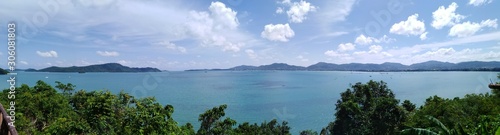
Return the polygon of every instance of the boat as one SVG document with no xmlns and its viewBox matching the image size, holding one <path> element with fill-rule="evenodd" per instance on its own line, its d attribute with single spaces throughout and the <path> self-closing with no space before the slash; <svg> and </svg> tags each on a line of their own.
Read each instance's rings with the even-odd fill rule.
<svg viewBox="0 0 500 135">
<path fill-rule="evenodd" d="M 82 73 L 86 73 L 82 71 L 79 71 L 81 72 L 77 72 L 81 74 Z"/>
</svg>

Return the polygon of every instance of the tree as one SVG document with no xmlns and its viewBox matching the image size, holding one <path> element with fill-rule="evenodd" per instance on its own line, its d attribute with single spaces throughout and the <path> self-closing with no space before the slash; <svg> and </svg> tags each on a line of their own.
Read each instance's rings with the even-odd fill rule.
<svg viewBox="0 0 500 135">
<path fill-rule="evenodd" d="M 315 131 L 311 130 L 303 130 L 305 131 L 301 131 L 300 134 L 301 135 L 317 135 L 319 134 Z"/>
<path fill-rule="evenodd" d="M 329 129 L 331 134 L 363 134 L 367 135 L 376 134 L 376 135 L 383 134 L 394 134 L 398 132 L 406 118 L 404 110 L 399 104 L 399 100 L 395 99 L 395 96 L 383 81 L 378 82 L 370 80 L 367 84 L 357 83 L 351 86 L 352 90 L 348 88 L 345 92 L 341 93 L 341 99 L 337 100 L 336 106 L 335 121 L 329 124 Z"/>
<path fill-rule="evenodd" d="M 58 81 L 55 81 L 56 85 L 55 87 L 62 91 L 64 95 L 68 95 L 66 96 L 72 95 L 72 92 L 76 86 L 70 83 L 64 84 Z"/>
<path fill-rule="evenodd" d="M 202 135 L 209 134 L 213 134 L 216 132 L 221 132 L 218 130 L 213 130 L 214 128 L 219 127 L 227 127 L 229 125 L 222 125 L 224 124 L 231 124 L 231 126 L 233 125 L 233 121 L 231 120 L 227 120 L 227 123 L 226 122 L 222 122 L 222 123 L 218 120 L 222 117 L 225 116 L 225 112 L 224 111 L 227 107 L 227 105 L 223 104 L 225 105 L 220 105 L 219 107 L 215 107 L 210 110 L 208 110 L 204 113 L 199 115 L 198 121 L 202 122 L 201 123 L 201 125 L 198 131 L 198 134 L 204 134 Z"/>
<path fill-rule="evenodd" d="M 411 112 L 415 110 L 416 106 L 416 105 L 412 103 L 408 100 L 404 100 L 402 104 L 403 108 L 405 108 L 406 111 Z"/>
</svg>

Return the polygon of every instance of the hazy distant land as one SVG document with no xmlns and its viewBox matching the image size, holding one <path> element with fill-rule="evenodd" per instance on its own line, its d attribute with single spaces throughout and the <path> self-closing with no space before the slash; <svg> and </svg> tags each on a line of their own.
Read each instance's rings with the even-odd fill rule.
<svg viewBox="0 0 500 135">
<path fill-rule="evenodd" d="M 491 62 L 472 61 L 468 62 L 454 63 L 434 61 L 426 61 L 428 62 L 417 63 L 410 65 L 405 65 L 398 63 L 392 63 L 388 62 L 380 64 L 364 64 L 360 63 L 340 64 L 336 64 L 321 62 L 306 67 L 291 65 L 284 63 L 274 63 L 269 65 L 253 66 L 244 65 L 238 66 L 232 68 L 224 69 L 191 69 L 185 71 L 232 71 L 255 70 L 281 70 L 304 71 L 376 71 L 440 71 L 500 71 L 500 62 L 495 61 Z"/>
</svg>

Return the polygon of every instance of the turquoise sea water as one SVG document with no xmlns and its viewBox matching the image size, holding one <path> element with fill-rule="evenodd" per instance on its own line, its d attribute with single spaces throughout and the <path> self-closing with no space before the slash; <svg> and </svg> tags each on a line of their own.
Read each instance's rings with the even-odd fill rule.
<svg viewBox="0 0 500 135">
<path fill-rule="evenodd" d="M 352 84 L 359 82 L 365 83 L 370 80 L 384 80 L 401 101 L 407 99 L 418 105 L 422 105 L 427 97 L 435 95 L 448 98 L 459 97 L 472 93 L 483 93 L 491 91 L 487 88 L 490 80 L 497 81 L 495 72 L 361 72 L 309 71 L 223 71 L 203 72 L 172 72 L 150 73 L 60 73 L 26 72 L 18 72 L 17 79 L 18 84 L 27 84 L 32 87 L 38 80 L 42 80 L 54 86 L 55 81 L 75 84 L 77 89 L 94 90 L 101 90 L 106 89 L 116 93 L 123 90 L 137 97 L 154 96 L 162 105 L 171 104 L 175 107 L 174 119 L 181 124 L 189 122 L 195 126 L 195 131 L 199 127 L 198 116 L 206 110 L 222 104 L 227 104 L 226 115 L 240 123 L 247 121 L 253 123 L 267 121 L 274 119 L 281 121 L 286 120 L 292 128 L 292 133 L 297 135 L 299 131 L 310 129 L 319 131 L 334 119 L 335 102 L 339 99 L 340 93 L 346 90 Z M 9 88 L 6 81 L 0 84 L 0 88 Z M 3 75 L 2 79 L 7 80 L 9 76 Z"/>
</svg>

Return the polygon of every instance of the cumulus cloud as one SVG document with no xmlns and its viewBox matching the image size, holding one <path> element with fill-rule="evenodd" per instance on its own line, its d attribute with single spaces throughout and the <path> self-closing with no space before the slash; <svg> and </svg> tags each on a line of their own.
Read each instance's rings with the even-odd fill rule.
<svg viewBox="0 0 500 135">
<path fill-rule="evenodd" d="M 386 35 L 385 35 L 382 37 L 378 39 L 373 37 L 366 36 L 362 34 L 360 35 L 355 39 L 355 43 L 357 44 L 366 45 L 374 43 L 389 43 L 395 41 L 395 39 L 390 38 Z"/>
<path fill-rule="evenodd" d="M 376 39 L 372 37 L 368 37 L 362 34 L 360 35 L 355 39 L 355 43 L 363 45 L 370 44 L 374 42 L 375 39 L 376 41 Z"/>
<path fill-rule="evenodd" d="M 289 21 L 295 23 L 301 23 L 308 18 L 306 17 L 309 12 L 313 12 L 316 11 L 317 7 L 314 6 L 310 3 L 303 0 L 299 1 L 301 2 L 293 2 L 293 3 L 290 8 L 287 12 L 288 18 L 289 16 Z"/>
<path fill-rule="evenodd" d="M 154 43 L 156 44 L 164 47 L 171 50 L 176 50 L 182 53 L 186 53 L 187 52 L 186 48 L 185 48 L 181 46 L 179 46 L 171 42 L 165 41 L 161 41 L 163 42 Z"/>
<path fill-rule="evenodd" d="M 119 53 L 115 51 L 96 51 L 97 54 L 101 56 L 110 57 L 114 57 L 119 56 Z"/>
<path fill-rule="evenodd" d="M 42 57 L 58 57 L 58 56 L 57 52 L 52 50 L 52 51 L 43 52 L 39 51 L 36 51 L 37 54 Z"/>
<path fill-rule="evenodd" d="M 494 0 L 469 0 L 469 4 L 468 2 L 469 5 L 479 6 L 484 4 L 488 4 L 492 2 Z"/>
<path fill-rule="evenodd" d="M 238 52 L 244 44 L 241 40 L 245 40 L 241 37 L 245 37 L 243 33 L 236 31 L 240 23 L 237 18 L 237 12 L 228 7 L 226 7 L 224 3 L 218 2 L 212 2 L 208 9 L 209 9 L 209 12 L 202 11 L 200 12 L 195 11 L 191 11 L 189 17 L 190 20 L 186 23 L 186 32 L 193 36 L 201 41 L 204 46 L 221 46 L 223 51 L 229 51 Z"/>
<path fill-rule="evenodd" d="M 333 50 L 329 50 L 324 53 L 324 54 L 330 57 L 345 57 L 349 56 L 349 54 L 341 53 L 338 52 Z"/>
<path fill-rule="evenodd" d="M 406 21 L 402 21 L 393 25 L 390 29 L 390 33 L 401 35 L 419 35 L 425 32 L 425 25 L 423 21 L 418 20 L 418 14 L 414 14 L 414 15 L 409 16 L 407 20 Z"/>
<path fill-rule="evenodd" d="M 245 49 L 245 53 L 249 56 L 248 57 L 253 60 L 257 60 L 258 56 L 257 55 L 253 50 L 249 49 L 247 49 L 246 51 Z"/>
<path fill-rule="evenodd" d="M 424 53 L 412 56 L 410 59 L 415 62 L 422 62 L 432 60 L 451 62 L 475 61 L 480 60 L 489 60 L 496 59 L 500 58 L 500 52 L 493 52 L 491 51 L 487 53 L 483 52 L 482 53 L 482 49 L 472 49 L 468 48 L 461 50 L 455 50 L 454 48 L 450 47 L 448 48 L 440 48 L 433 50 L 428 51 Z"/>
<path fill-rule="evenodd" d="M 355 44 L 349 43 L 343 43 L 338 45 L 338 49 L 337 50 L 341 52 L 350 51 L 355 49 Z"/>
<path fill-rule="evenodd" d="M 450 30 L 448 35 L 451 36 L 462 37 L 466 37 L 474 35 L 474 34 L 480 30 L 485 27 L 497 28 L 497 19 L 492 20 L 488 19 L 489 20 L 484 20 L 480 23 L 472 23 L 468 21 L 463 23 L 454 25 Z"/>
<path fill-rule="evenodd" d="M 445 26 L 451 26 L 455 24 L 460 22 L 461 20 L 465 18 L 465 16 L 455 13 L 455 12 L 458 7 L 458 5 L 454 2 L 447 7 L 446 9 L 444 6 L 440 6 L 437 10 L 432 13 L 434 19 L 430 25 L 436 29 L 440 29 L 444 27 Z"/>
<path fill-rule="evenodd" d="M 284 11 L 285 10 L 281 7 L 278 7 L 276 10 L 277 15 L 278 14 L 282 14 Z"/>
<path fill-rule="evenodd" d="M 379 45 L 372 45 L 368 48 L 370 49 L 368 53 L 375 54 L 376 54 L 380 53 L 383 49 L 383 47 Z"/>
<path fill-rule="evenodd" d="M 218 2 L 212 2 L 210 6 L 209 5 L 209 10 L 211 13 L 214 20 L 222 24 L 216 24 L 215 27 L 216 28 L 220 29 L 225 28 L 227 27 L 231 29 L 235 29 L 239 24 L 239 22 L 237 18 L 236 19 L 237 12 L 232 10 L 231 8 L 226 7 L 224 3 Z"/>
<path fill-rule="evenodd" d="M 425 32 L 421 34 L 420 37 L 421 40 L 426 40 L 427 38 L 427 36 L 428 32 Z"/>
<path fill-rule="evenodd" d="M 299 59 L 301 61 L 306 62 L 310 60 L 301 55 L 300 55 L 295 58 Z"/>
<path fill-rule="evenodd" d="M 294 32 L 290 27 L 288 23 L 286 24 L 271 24 L 265 25 L 264 30 L 261 34 L 261 37 L 265 38 L 271 41 L 278 41 L 285 42 L 289 41 L 289 38 L 292 38 L 295 34 Z"/>
</svg>

